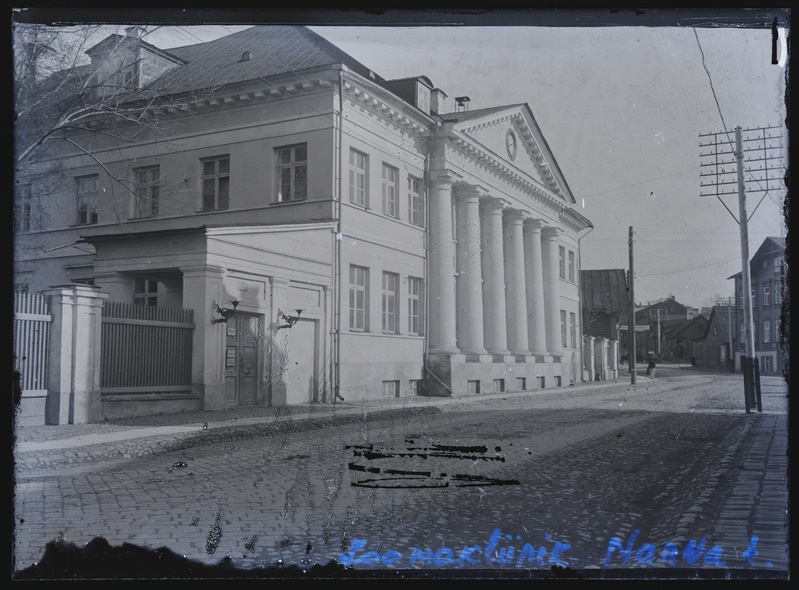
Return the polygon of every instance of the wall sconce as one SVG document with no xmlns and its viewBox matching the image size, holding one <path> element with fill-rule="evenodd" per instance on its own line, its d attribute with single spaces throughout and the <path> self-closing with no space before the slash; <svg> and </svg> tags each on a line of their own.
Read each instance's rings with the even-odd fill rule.
<svg viewBox="0 0 799 590">
<path fill-rule="evenodd" d="M 300 318 L 300 316 L 303 310 L 301 309 L 296 309 L 297 315 L 295 316 L 289 316 L 284 313 L 280 310 L 278 317 L 280 320 L 281 318 L 287 323 L 280 325 L 278 325 L 277 329 L 286 328 L 290 329 Z"/>
<path fill-rule="evenodd" d="M 234 314 L 238 305 L 240 302 L 235 300 L 231 300 L 232 308 L 222 308 L 216 303 L 216 312 L 222 317 L 212 318 L 212 324 L 221 323 L 226 323 Z"/>
</svg>

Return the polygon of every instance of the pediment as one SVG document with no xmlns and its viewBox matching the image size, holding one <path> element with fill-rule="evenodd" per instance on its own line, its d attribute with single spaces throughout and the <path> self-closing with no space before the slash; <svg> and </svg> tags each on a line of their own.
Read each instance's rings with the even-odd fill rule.
<svg viewBox="0 0 799 590">
<path fill-rule="evenodd" d="M 563 176 L 555 159 L 527 105 L 514 105 L 514 106 L 457 113 L 457 120 L 453 126 L 453 130 L 478 145 L 508 166 L 522 173 L 561 198 L 567 204 L 573 204 L 575 200 Z"/>
</svg>

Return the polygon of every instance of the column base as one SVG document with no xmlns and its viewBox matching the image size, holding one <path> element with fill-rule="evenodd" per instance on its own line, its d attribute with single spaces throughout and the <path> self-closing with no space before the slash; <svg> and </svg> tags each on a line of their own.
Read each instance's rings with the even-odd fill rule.
<svg viewBox="0 0 799 590">
<path fill-rule="evenodd" d="M 438 347 L 432 347 L 428 350 L 428 354 L 446 355 L 455 354 L 461 354 L 461 350 L 454 346 L 440 346 Z"/>
</svg>

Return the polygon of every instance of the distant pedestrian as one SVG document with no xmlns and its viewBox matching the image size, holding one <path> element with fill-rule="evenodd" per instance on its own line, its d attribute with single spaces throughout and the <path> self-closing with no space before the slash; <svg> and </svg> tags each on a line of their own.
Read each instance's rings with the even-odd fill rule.
<svg viewBox="0 0 799 590">
<path fill-rule="evenodd" d="M 654 360 L 650 359 L 648 363 L 647 370 L 647 376 L 651 377 L 654 380 L 655 368 L 656 365 Z"/>
</svg>

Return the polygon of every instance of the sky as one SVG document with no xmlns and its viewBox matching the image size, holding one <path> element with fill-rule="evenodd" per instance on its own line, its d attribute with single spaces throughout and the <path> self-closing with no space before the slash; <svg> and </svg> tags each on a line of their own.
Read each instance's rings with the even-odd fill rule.
<svg viewBox="0 0 799 590">
<path fill-rule="evenodd" d="M 727 22 L 701 27 L 666 25 L 618 26 L 609 18 L 600 26 L 536 26 L 526 24 L 512 27 L 510 18 L 500 26 L 388 26 L 310 26 L 316 32 L 386 79 L 425 75 L 449 96 L 469 96 L 471 110 L 527 102 L 577 202 L 576 208 L 595 225 L 581 240 L 582 269 L 630 268 L 629 226 L 633 228 L 633 254 L 636 302 L 644 303 L 672 295 L 681 303 L 696 307 L 712 305 L 716 298 L 733 296 L 733 282 L 727 278 L 742 270 L 738 196 L 701 196 L 700 158 L 700 134 L 785 125 L 785 58 L 772 65 L 772 28 L 727 26 Z M 746 194 L 750 258 L 767 236 L 785 236 L 784 190 Z M 228 24 L 224 26 L 165 26 L 146 38 L 163 49 L 218 37 L 247 27 Z M 787 135 L 783 144 L 786 166 L 788 154 Z"/>
</svg>

